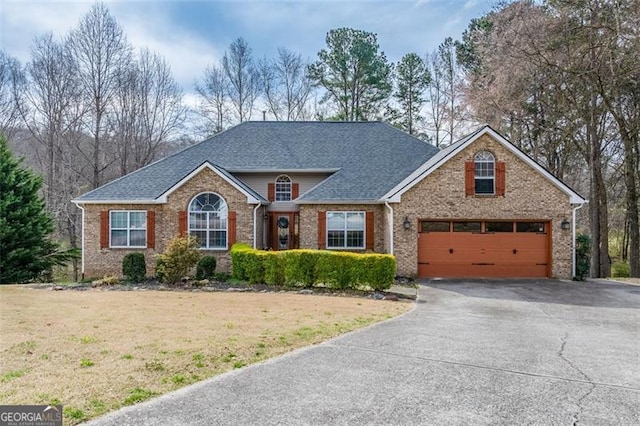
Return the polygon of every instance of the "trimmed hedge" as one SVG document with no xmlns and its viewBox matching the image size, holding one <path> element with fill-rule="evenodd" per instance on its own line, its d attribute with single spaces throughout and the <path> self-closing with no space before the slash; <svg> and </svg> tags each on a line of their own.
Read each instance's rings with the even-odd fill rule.
<svg viewBox="0 0 640 426">
<path fill-rule="evenodd" d="M 246 244 L 238 243 L 232 247 L 231 254 L 233 273 L 233 278 L 254 284 L 263 283 L 270 285 L 282 285 L 304 287 L 323 286 L 335 289 L 363 289 L 384 290 L 390 288 L 394 281 L 396 265 L 395 259 L 392 255 L 378 254 L 365 254 L 320 250 L 309 250 L 305 249 L 280 251 L 271 251 L 255 250 Z"/>
</svg>

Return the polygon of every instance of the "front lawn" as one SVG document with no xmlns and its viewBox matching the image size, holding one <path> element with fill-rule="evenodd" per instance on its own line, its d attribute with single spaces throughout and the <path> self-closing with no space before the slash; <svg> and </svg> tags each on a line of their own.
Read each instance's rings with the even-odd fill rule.
<svg viewBox="0 0 640 426">
<path fill-rule="evenodd" d="M 337 335 L 406 312 L 412 304 L 353 297 L 336 297 L 287 293 L 253 293 L 191 292 L 71 290 L 54 291 L 18 286 L 0 286 L 0 404 L 64 404 L 64 424 L 75 424 L 127 405 L 133 404 L 224 372 L 273 357 L 300 347 L 320 342 Z"/>
</svg>

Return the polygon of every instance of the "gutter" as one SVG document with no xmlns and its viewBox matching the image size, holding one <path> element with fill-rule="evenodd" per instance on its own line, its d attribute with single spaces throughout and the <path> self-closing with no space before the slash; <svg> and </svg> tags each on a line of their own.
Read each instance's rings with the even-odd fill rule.
<svg viewBox="0 0 640 426">
<path fill-rule="evenodd" d="M 389 244 L 389 249 L 390 253 L 388 254 L 394 255 L 394 212 L 393 207 L 389 204 L 389 200 L 385 200 L 384 204 L 389 210 L 389 233 L 390 237 Z"/>
<path fill-rule="evenodd" d="M 579 205 L 573 208 L 572 215 L 572 279 L 576 279 L 576 269 L 577 265 L 576 248 L 576 214 L 577 210 L 581 209 L 588 200 L 585 200 L 585 203 Z"/>
</svg>

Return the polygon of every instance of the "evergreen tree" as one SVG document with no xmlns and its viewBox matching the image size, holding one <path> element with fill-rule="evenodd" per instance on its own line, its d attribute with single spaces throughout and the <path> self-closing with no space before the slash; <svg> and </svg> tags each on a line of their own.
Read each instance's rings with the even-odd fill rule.
<svg viewBox="0 0 640 426">
<path fill-rule="evenodd" d="M 42 178 L 34 174 L 21 164 L 21 161 L 15 158 L 10 151 L 5 137 L 0 134 L 0 284 L 28 282 L 38 278 L 50 271 L 54 265 L 61 265 L 77 255 L 75 250 L 61 251 L 56 243 L 49 238 L 54 229 L 54 221 L 46 210 L 44 201 L 38 193 L 42 185 Z"/>
</svg>

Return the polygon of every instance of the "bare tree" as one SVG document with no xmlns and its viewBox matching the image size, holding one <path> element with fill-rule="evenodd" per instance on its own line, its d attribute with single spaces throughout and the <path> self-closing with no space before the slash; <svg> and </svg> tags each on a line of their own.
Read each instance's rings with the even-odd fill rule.
<svg viewBox="0 0 640 426">
<path fill-rule="evenodd" d="M 429 105 L 428 111 L 427 126 L 428 131 L 432 134 L 432 139 L 435 146 L 439 147 L 443 141 L 444 137 L 443 135 L 445 123 L 445 119 L 446 103 L 444 95 L 444 80 L 442 68 L 440 64 L 440 57 L 436 50 L 428 55 L 426 63 L 431 79 L 427 92 L 427 97 Z"/>
<path fill-rule="evenodd" d="M 103 172 L 116 160 L 104 147 L 108 140 L 107 127 L 107 120 L 119 82 L 119 75 L 125 64 L 131 61 L 130 47 L 121 28 L 109 11 L 106 5 L 102 3 L 95 3 L 91 9 L 81 20 L 77 28 L 72 31 L 69 37 L 69 42 L 78 65 L 78 75 L 81 87 L 86 97 L 85 101 L 90 108 L 84 119 L 86 131 L 93 137 L 89 152 L 82 151 L 86 159 L 92 166 L 91 187 L 95 188 L 104 183 Z"/>
<path fill-rule="evenodd" d="M 222 62 L 223 69 L 229 81 L 229 95 L 238 120 L 241 123 L 250 119 L 255 101 L 259 94 L 259 76 L 253 61 L 252 50 L 244 39 L 241 36 L 231 43 L 228 51 L 224 54 Z"/>
<path fill-rule="evenodd" d="M 0 130 L 9 140 L 17 130 L 17 125 L 20 119 L 20 114 L 19 109 L 23 106 L 24 74 L 17 59 L 0 50 Z"/>
<path fill-rule="evenodd" d="M 230 114 L 229 81 L 227 76 L 222 68 L 216 65 L 210 65 L 205 69 L 202 81 L 198 81 L 195 87 L 199 100 L 199 107 L 198 112 L 205 122 L 203 134 L 207 135 L 215 134 L 224 130 L 230 123 L 229 112 Z"/>
<path fill-rule="evenodd" d="M 28 131 L 29 135 L 22 143 L 29 143 L 30 149 L 28 154 L 32 164 L 45 176 L 43 189 L 47 207 L 56 220 L 59 238 L 65 238 L 71 247 L 77 247 L 80 225 L 79 210 L 69 201 L 82 191 L 77 153 L 80 121 L 84 111 L 74 58 L 66 42 L 55 40 L 51 33 L 35 38 L 31 51 L 31 59 L 26 68 L 27 83 L 24 92 L 24 100 L 20 108 L 22 124 Z M 74 276 L 77 277 L 78 265 L 74 262 Z"/>
<path fill-rule="evenodd" d="M 278 56 L 275 60 L 264 59 L 260 62 L 258 67 L 262 89 L 269 111 L 278 120 L 293 121 L 308 118 L 309 113 L 307 109 L 307 105 L 312 91 L 312 84 L 305 72 L 307 65 L 300 54 L 292 52 L 285 48 L 278 48 Z"/>
<path fill-rule="evenodd" d="M 127 174 L 156 160 L 162 152 L 163 148 L 182 126 L 186 116 L 186 109 L 182 102 L 182 91 L 172 76 L 170 68 L 163 58 L 147 49 L 142 49 L 137 60 L 125 65 L 118 74 L 118 81 L 111 123 L 111 129 L 115 143 L 118 149 L 118 160 L 120 164 L 120 175 Z"/>
</svg>

